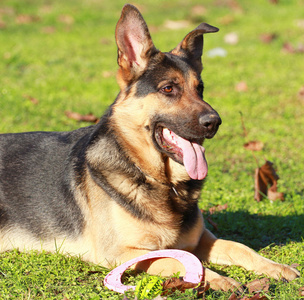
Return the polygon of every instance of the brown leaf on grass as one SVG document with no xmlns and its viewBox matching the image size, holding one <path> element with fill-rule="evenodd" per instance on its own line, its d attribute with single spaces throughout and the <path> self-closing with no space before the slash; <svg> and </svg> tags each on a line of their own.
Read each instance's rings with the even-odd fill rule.
<svg viewBox="0 0 304 300">
<path fill-rule="evenodd" d="M 86 115 L 82 115 L 76 112 L 66 111 L 65 110 L 65 115 L 69 118 L 78 121 L 88 122 L 97 123 L 99 119 L 91 113 Z"/>
<path fill-rule="evenodd" d="M 39 104 L 39 100 L 34 97 L 27 95 L 23 95 L 24 98 L 28 100 L 35 105 Z"/>
<path fill-rule="evenodd" d="M 244 81 L 240 81 L 240 82 L 236 84 L 235 89 L 237 92 L 246 92 L 248 89 L 247 83 Z"/>
<path fill-rule="evenodd" d="M 209 289 L 210 285 L 207 283 L 206 285 L 204 281 L 203 281 L 199 284 L 192 283 L 184 281 L 183 278 L 179 277 L 180 278 L 170 278 L 163 282 L 163 291 L 162 295 L 167 295 L 176 291 L 177 290 L 182 291 L 180 292 L 185 292 L 186 289 L 193 289 L 198 292 L 199 295 L 201 295 L 207 291 Z"/>
<path fill-rule="evenodd" d="M 229 300 L 238 300 L 241 298 L 237 297 L 238 296 L 234 293 L 232 293 L 228 299 Z"/>
<path fill-rule="evenodd" d="M 255 294 L 253 297 L 248 298 L 244 297 L 245 298 L 240 300 L 248 300 L 246 299 L 251 300 L 268 300 L 268 298 L 264 295 L 260 295 L 260 293 Z"/>
<path fill-rule="evenodd" d="M 216 205 L 210 208 L 209 207 L 209 211 L 210 215 L 211 215 L 216 212 L 223 211 L 221 210 L 226 210 L 228 208 L 228 204 L 226 203 L 222 205 Z"/>
<path fill-rule="evenodd" d="M 292 45 L 289 43 L 284 43 L 282 48 L 283 52 L 290 53 L 294 53 L 294 49 Z"/>
<path fill-rule="evenodd" d="M 263 43 L 267 43 L 266 44 L 271 42 L 275 40 L 276 38 L 277 40 L 278 35 L 275 33 L 264 33 L 266 34 L 262 34 L 260 37 L 260 39 Z"/>
<path fill-rule="evenodd" d="M 285 200 L 284 198 L 284 194 L 282 192 L 278 192 L 277 189 L 277 182 L 273 182 L 275 183 L 268 189 L 267 196 L 270 199 L 268 200 L 274 201 L 279 200 L 283 201 Z"/>
<path fill-rule="evenodd" d="M 21 24 L 27 24 L 35 22 L 37 22 L 41 19 L 38 16 L 32 15 L 21 14 L 16 17 L 16 23 Z"/>
<path fill-rule="evenodd" d="M 304 86 L 302 86 L 299 91 L 298 94 L 298 96 L 299 100 L 303 102 L 304 104 Z"/>
<path fill-rule="evenodd" d="M 279 199 L 283 201 L 285 196 L 281 193 L 277 192 L 277 182 L 279 178 L 273 167 L 273 163 L 269 161 L 266 161 L 264 165 L 260 168 L 255 169 L 255 200 L 259 202 L 260 201 L 262 200 L 264 196 L 268 196 L 270 200 L 274 201 Z"/>
<path fill-rule="evenodd" d="M 249 293 L 254 293 L 264 291 L 262 292 L 267 292 L 269 291 L 270 283 L 270 279 L 266 278 L 261 278 L 263 279 L 257 279 L 252 281 L 245 285 L 248 289 Z"/>
<path fill-rule="evenodd" d="M 185 292 L 186 289 L 194 288 L 197 287 L 197 284 L 192 283 L 184 281 L 183 278 L 179 277 L 180 278 L 170 278 L 163 282 L 163 295 L 165 295 L 172 292 L 172 293 L 177 290 L 182 291 L 180 292 Z"/>
<path fill-rule="evenodd" d="M 248 142 L 244 144 L 244 148 L 247 150 L 257 151 L 261 151 L 263 149 L 264 145 L 264 143 L 260 141 L 251 141 L 249 142 Z"/>
<path fill-rule="evenodd" d="M 286 53 L 292 54 L 299 53 L 304 53 L 304 45 L 302 44 L 300 44 L 296 47 L 295 47 L 290 43 L 287 42 L 283 44 L 282 51 Z"/>
<path fill-rule="evenodd" d="M 251 297 L 250 296 L 238 297 L 234 292 L 229 298 L 228 300 L 265 300 L 269 299 L 265 296 L 263 294 L 261 297 L 259 293 L 258 293 Z"/>
<path fill-rule="evenodd" d="M 299 288 L 298 292 L 299 290 L 299 296 L 304 297 L 304 287 L 300 287 L 302 288 Z"/>
</svg>

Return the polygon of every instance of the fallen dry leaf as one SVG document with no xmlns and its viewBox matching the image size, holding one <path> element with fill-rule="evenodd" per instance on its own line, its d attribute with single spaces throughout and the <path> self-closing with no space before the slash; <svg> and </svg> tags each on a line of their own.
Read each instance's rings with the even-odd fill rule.
<svg viewBox="0 0 304 300">
<path fill-rule="evenodd" d="M 294 53 L 294 49 L 292 45 L 289 43 L 284 43 L 282 48 L 283 52 L 290 53 Z"/>
<path fill-rule="evenodd" d="M 267 196 L 269 200 L 274 201 L 279 200 L 283 201 L 285 200 L 284 198 L 284 194 L 282 192 L 278 192 L 277 189 L 277 182 L 273 182 L 275 183 L 268 189 Z"/>
<path fill-rule="evenodd" d="M 223 211 L 221 210 L 226 210 L 228 208 L 228 204 L 226 203 L 222 205 L 216 205 L 210 208 L 209 207 L 209 211 L 210 215 L 211 215 L 216 212 Z"/>
<path fill-rule="evenodd" d="M 264 43 L 269 43 L 275 40 L 278 36 L 276 33 L 264 33 L 266 34 L 262 34 L 260 37 L 260 40 Z"/>
<path fill-rule="evenodd" d="M 298 96 L 299 100 L 303 102 L 304 104 L 304 86 L 302 86 L 299 91 L 298 94 Z"/>
<path fill-rule="evenodd" d="M 34 97 L 27 95 L 23 95 L 23 97 L 31 102 L 36 105 L 39 104 L 39 100 Z"/>
<path fill-rule="evenodd" d="M 240 298 L 234 293 L 232 293 L 229 298 L 228 300 L 239 300 Z"/>
<path fill-rule="evenodd" d="M 192 283 L 184 281 L 183 278 L 179 277 L 180 278 L 170 278 L 163 282 L 163 295 L 173 292 L 177 290 L 182 291 L 180 292 L 185 292 L 186 289 L 194 288 L 197 287 L 197 284 Z"/>
<path fill-rule="evenodd" d="M 91 113 L 86 115 L 82 115 L 76 112 L 66 111 L 65 110 L 65 115 L 69 118 L 78 121 L 88 122 L 97 123 L 99 119 Z"/>
<path fill-rule="evenodd" d="M 163 282 L 163 291 L 162 295 L 167 295 L 174 292 L 174 291 L 178 290 L 184 293 L 186 289 L 193 289 L 198 292 L 199 295 L 201 295 L 207 291 L 209 289 L 210 285 L 207 283 L 206 285 L 204 281 L 203 281 L 199 284 L 192 283 L 184 281 L 183 278 L 179 277 L 180 278 L 170 278 Z"/>
<path fill-rule="evenodd" d="M 264 143 L 260 141 L 251 141 L 249 142 L 248 142 L 244 144 L 244 148 L 247 150 L 256 151 L 261 151 L 263 149 L 264 145 Z"/>
<path fill-rule="evenodd" d="M 296 47 L 295 47 L 291 44 L 287 42 L 283 44 L 282 51 L 286 53 L 292 54 L 297 53 L 303 53 L 304 51 L 304 45 L 302 44 L 300 44 Z"/>
<path fill-rule="evenodd" d="M 302 288 L 299 288 L 299 296 L 304 297 L 304 287 L 300 287 Z"/>
<path fill-rule="evenodd" d="M 38 16 L 32 15 L 21 14 L 16 17 L 16 23 L 21 24 L 27 24 L 39 21 L 41 19 Z"/>
<path fill-rule="evenodd" d="M 261 297 L 259 293 L 258 293 L 251 297 L 250 296 L 238 297 L 234 292 L 229 298 L 228 300 L 265 300 L 269 299 L 265 296 L 263 294 Z"/>
<path fill-rule="evenodd" d="M 262 200 L 264 196 L 268 196 L 270 200 L 274 201 L 279 199 L 283 201 L 284 197 L 282 193 L 277 192 L 277 182 L 279 178 L 273 167 L 273 163 L 269 161 L 266 161 L 264 165 L 260 168 L 255 169 L 255 200 L 259 202 L 260 201 Z M 269 188 L 267 187 L 270 186 Z"/>
<path fill-rule="evenodd" d="M 270 279 L 268 278 L 264 278 L 260 279 L 257 279 L 252 281 L 245 285 L 248 289 L 249 293 L 254 293 L 264 291 L 262 292 L 267 292 L 269 291 L 270 283 Z"/>
<path fill-rule="evenodd" d="M 246 92 L 248 89 L 247 83 L 244 81 L 240 81 L 242 82 L 237 83 L 235 87 L 235 90 L 238 92 Z"/>
</svg>

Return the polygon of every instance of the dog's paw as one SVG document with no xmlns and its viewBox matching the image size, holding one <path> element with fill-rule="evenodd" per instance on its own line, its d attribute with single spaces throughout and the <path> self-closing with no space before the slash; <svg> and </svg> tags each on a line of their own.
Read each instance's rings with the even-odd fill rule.
<svg viewBox="0 0 304 300">
<path fill-rule="evenodd" d="M 229 291 L 238 292 L 241 294 L 244 290 L 244 288 L 242 284 L 238 282 L 233 279 L 228 277 L 221 276 L 218 278 L 213 279 L 209 282 L 210 284 L 210 288 L 214 289 L 215 290 Z"/>
<path fill-rule="evenodd" d="M 241 283 L 238 282 L 231 278 L 222 276 L 215 272 L 207 268 L 205 270 L 205 280 L 210 283 L 210 287 L 215 290 L 232 291 L 237 291 L 241 293 L 242 293 L 244 289 Z"/>
<path fill-rule="evenodd" d="M 279 264 L 275 264 L 271 266 L 270 266 L 263 270 L 263 274 L 264 273 L 273 278 L 279 280 L 283 280 L 290 281 L 300 277 L 300 272 L 296 269 L 288 265 Z"/>
</svg>

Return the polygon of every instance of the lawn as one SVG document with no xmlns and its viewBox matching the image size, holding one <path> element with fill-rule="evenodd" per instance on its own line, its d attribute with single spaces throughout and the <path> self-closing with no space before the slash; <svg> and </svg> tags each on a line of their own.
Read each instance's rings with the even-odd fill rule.
<svg viewBox="0 0 304 300">
<path fill-rule="evenodd" d="M 170 51 L 189 32 L 203 21 L 220 28 L 220 33 L 206 35 L 203 62 L 205 67 L 202 76 L 205 83 L 205 98 L 221 115 L 223 122 L 217 135 L 205 143 L 209 174 L 201 197 L 200 206 L 206 218 L 212 213 L 210 217 L 217 226 L 207 225 L 218 237 L 235 240 L 246 244 L 267 257 L 281 263 L 292 264 L 296 263 L 299 270 L 304 270 L 304 145 L 303 141 L 304 111 L 304 0 L 255 0 L 209 0 L 171 1 L 147 0 L 133 2 L 142 12 L 150 28 L 155 45 L 163 51 Z M 43 130 L 48 131 L 66 131 L 89 125 L 85 122 L 78 122 L 66 116 L 65 111 L 101 116 L 109 104 L 113 102 L 118 92 L 115 76 L 117 70 L 114 31 L 124 1 L 70 0 L 61 1 L 57 0 L 1 0 L 0 8 L 0 133 Z M 103 286 L 103 279 L 109 270 L 99 266 L 83 263 L 81 259 L 43 252 L 24 253 L 17 251 L 0 254 L 0 299 L 122 299 L 122 295 L 112 292 Z M 254 169 L 264 164 L 265 160 L 272 161 L 279 176 L 278 190 L 284 193 L 285 201 L 271 201 L 266 198 L 260 202 L 254 201 Z M 272 281 L 264 299 L 299 299 L 299 289 L 304 287 L 304 276 L 289 283 Z M 211 268 L 245 283 L 261 277 L 237 267 L 227 267 L 212 265 Z M 208 290 L 205 295 L 206 299 L 228 299 L 231 293 Z M 263 150 L 254 152 L 244 149 L 244 143 L 256 140 L 264 143 Z M 190 292 L 183 294 L 176 292 L 167 299 L 196 299 Z M 220 48 L 224 56 L 213 56 L 215 48 Z M 227 203 L 227 208 L 213 212 L 215 207 Z M 129 275 L 130 282 L 139 280 Z"/>
</svg>

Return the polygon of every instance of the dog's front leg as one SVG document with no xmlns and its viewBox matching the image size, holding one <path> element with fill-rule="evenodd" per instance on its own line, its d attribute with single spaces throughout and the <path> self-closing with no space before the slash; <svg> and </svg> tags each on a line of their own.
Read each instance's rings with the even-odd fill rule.
<svg viewBox="0 0 304 300">
<path fill-rule="evenodd" d="M 186 274 L 184 266 L 178 260 L 171 258 L 155 258 L 157 259 L 152 259 L 141 261 L 131 268 L 139 271 L 143 271 L 148 273 L 152 275 L 171 276 L 178 273 L 182 276 Z M 125 262 L 138 257 L 149 253 L 151 251 L 141 249 L 131 248 L 127 248 L 123 255 L 116 259 L 116 264 Z"/>
<path fill-rule="evenodd" d="M 281 279 L 292 280 L 300 276 L 300 272 L 297 270 L 287 265 L 279 264 L 272 261 L 261 256 L 253 250 L 246 246 L 240 243 L 219 239 L 216 238 L 211 232 L 206 229 L 201 238 L 198 246 L 195 251 L 196 256 L 203 261 L 226 265 L 235 265 L 243 267 L 248 270 L 252 270 L 258 274 L 265 274 L 276 279 Z M 211 286 L 226 290 L 229 284 L 236 286 L 235 282 L 231 282 L 230 278 L 222 277 L 224 278 L 219 278 L 217 274 L 207 270 L 206 273 L 206 280 L 210 282 Z"/>
</svg>

